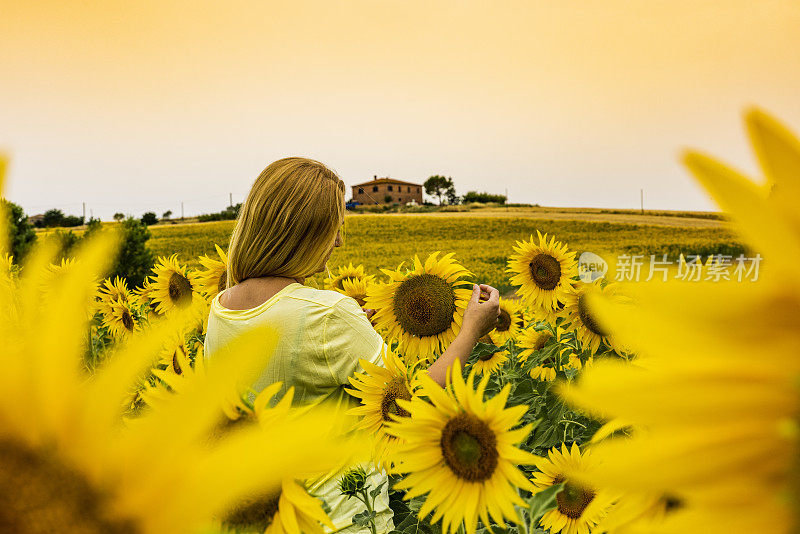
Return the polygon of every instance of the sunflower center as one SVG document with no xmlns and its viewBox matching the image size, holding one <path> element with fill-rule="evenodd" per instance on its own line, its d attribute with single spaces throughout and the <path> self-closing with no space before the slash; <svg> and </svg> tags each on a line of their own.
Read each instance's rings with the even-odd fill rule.
<svg viewBox="0 0 800 534">
<path fill-rule="evenodd" d="M 508 331 L 512 324 L 512 319 L 509 313 L 505 310 L 501 308 L 500 312 L 495 329 L 498 331 L 503 332 Z"/>
<path fill-rule="evenodd" d="M 461 414 L 449 420 L 443 429 L 440 445 L 445 462 L 454 474 L 464 480 L 471 482 L 480 482 L 491 478 L 497 467 L 498 461 L 497 441 L 495 435 L 485 422 L 470 414 Z"/>
<path fill-rule="evenodd" d="M 541 350 L 552 336 L 550 332 L 545 330 L 540 332 L 537 336 L 534 342 L 533 347 L 534 350 Z"/>
<path fill-rule="evenodd" d="M 219 280 L 218 281 L 218 292 L 222 293 L 220 292 L 224 291 L 227 287 L 227 270 L 224 270 L 220 276 Z"/>
<path fill-rule="evenodd" d="M 499 351 L 493 353 L 483 354 L 477 358 L 481 361 L 488 361 L 492 359 L 498 354 L 499 354 Z"/>
<path fill-rule="evenodd" d="M 170 300 L 176 305 L 180 307 L 187 306 L 191 301 L 192 288 L 191 284 L 187 278 L 181 274 L 176 272 L 171 275 L 168 285 L 168 292 Z"/>
<path fill-rule="evenodd" d="M 585 294 L 581 294 L 578 298 L 577 306 L 579 318 L 585 327 L 591 332 L 599 336 L 607 336 L 608 332 L 601 328 L 600 326 L 590 313 L 585 300 Z"/>
<path fill-rule="evenodd" d="M 383 421 L 393 421 L 391 414 L 401 417 L 409 417 L 410 413 L 400 407 L 397 403 L 397 399 L 411 400 L 411 395 L 407 388 L 405 379 L 401 377 L 394 377 L 385 386 L 383 398 L 381 402 L 381 410 Z"/>
<path fill-rule="evenodd" d="M 395 293 L 393 309 L 398 322 L 405 331 L 413 335 L 421 337 L 438 335 L 448 329 L 453 322 L 453 316 L 456 310 L 455 299 L 455 294 L 451 286 L 443 279 L 438 276 L 426 274 L 412 276 L 400 284 Z"/>
<path fill-rule="evenodd" d="M 576 519 L 580 518 L 585 510 L 595 497 L 595 492 L 567 482 L 556 496 L 557 506 L 560 513 L 572 519 Z M 564 482 L 564 478 L 556 477 L 553 484 L 559 484 Z"/>
<path fill-rule="evenodd" d="M 121 317 L 121 321 L 124 328 L 129 331 L 133 331 L 134 327 L 134 322 L 133 318 L 127 309 L 124 309 Z"/>
<path fill-rule="evenodd" d="M 226 515 L 222 522 L 227 526 L 239 530 L 257 530 L 262 533 L 272 522 L 279 508 L 280 491 L 277 493 L 264 495 L 260 497 L 243 501 L 230 511 Z"/>
<path fill-rule="evenodd" d="M 543 290 L 553 290 L 558 284 L 561 278 L 562 271 L 560 262 L 553 257 L 547 254 L 540 253 L 535 256 L 529 264 L 530 273 L 535 284 Z"/>
<path fill-rule="evenodd" d="M 5 439 L 0 442 L 0 531 L 33 534 L 57 532 L 80 532 L 90 534 L 133 534 L 140 531 L 133 521 L 111 518 L 108 513 L 107 496 L 97 490 L 81 473 L 62 463 L 53 455 L 32 449 L 18 442 Z"/>
</svg>

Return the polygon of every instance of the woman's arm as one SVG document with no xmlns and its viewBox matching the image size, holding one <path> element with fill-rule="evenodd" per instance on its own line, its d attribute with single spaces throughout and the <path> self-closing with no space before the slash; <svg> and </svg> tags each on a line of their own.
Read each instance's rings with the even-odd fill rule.
<svg viewBox="0 0 800 534">
<path fill-rule="evenodd" d="M 500 314 L 499 307 L 499 291 L 491 286 L 483 285 L 474 285 L 472 295 L 465 311 L 460 332 L 445 351 L 428 369 L 429 376 L 436 382 L 444 387 L 448 370 L 455 360 L 459 360 L 462 368 L 479 339 L 495 328 L 497 320 Z M 480 299 L 482 293 L 488 293 L 488 299 L 482 303 Z"/>
</svg>

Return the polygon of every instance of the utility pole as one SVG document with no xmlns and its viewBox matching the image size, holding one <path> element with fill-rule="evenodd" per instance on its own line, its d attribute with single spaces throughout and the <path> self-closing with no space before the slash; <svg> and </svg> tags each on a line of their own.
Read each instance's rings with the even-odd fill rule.
<svg viewBox="0 0 800 534">
<path fill-rule="evenodd" d="M 84 224 L 85 226 L 86 222 L 86 216 L 85 218 L 86 212 L 86 204 L 84 201 L 82 204 L 82 216 Z"/>
<path fill-rule="evenodd" d="M 644 215 L 643 202 L 643 189 L 640 189 L 640 198 L 641 214 Z"/>
<path fill-rule="evenodd" d="M 506 202 L 505 201 L 506 207 L 506 211 L 509 211 L 508 204 L 508 190 L 509 189 L 505 188 L 505 192 Z"/>
<path fill-rule="evenodd" d="M 229 205 L 232 209 L 233 206 L 232 199 L 232 193 L 229 193 Z"/>
<path fill-rule="evenodd" d="M 183 222 L 184 216 L 184 203 L 182 200 L 181 205 L 181 219 Z"/>
</svg>

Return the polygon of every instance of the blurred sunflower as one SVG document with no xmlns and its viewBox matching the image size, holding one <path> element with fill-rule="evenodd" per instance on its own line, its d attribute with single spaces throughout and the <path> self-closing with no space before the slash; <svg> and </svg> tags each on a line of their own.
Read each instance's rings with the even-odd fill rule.
<svg viewBox="0 0 800 534">
<path fill-rule="evenodd" d="M 226 253 L 215 243 L 215 248 L 220 260 L 218 260 L 205 255 L 199 257 L 199 261 L 205 269 L 196 273 L 196 283 L 198 290 L 204 293 L 208 298 L 212 299 L 219 293 L 225 290 L 227 286 L 227 267 L 228 261 Z"/>
<path fill-rule="evenodd" d="M 569 329 L 575 330 L 577 338 L 583 348 L 593 355 L 597 353 L 601 343 L 613 350 L 619 350 L 613 341 L 610 331 L 597 321 L 588 303 L 591 295 L 602 294 L 607 297 L 615 296 L 615 285 L 604 285 L 601 278 L 591 283 L 581 283 L 565 296 L 564 305 L 561 315 L 564 319 L 564 326 L 569 325 Z"/>
<path fill-rule="evenodd" d="M 329 273 L 331 275 L 323 281 L 326 289 L 331 289 L 342 293 L 344 288 L 343 284 L 345 280 L 353 281 L 354 280 L 370 279 L 375 278 L 371 275 L 367 275 L 363 266 L 364 265 L 353 266 L 352 261 L 349 265 L 339 267 L 337 271 Z"/>
<path fill-rule="evenodd" d="M 518 523 L 519 519 L 514 506 L 525 506 L 516 488 L 532 490 L 533 486 L 516 466 L 523 464 L 532 464 L 538 458 L 516 447 L 531 431 L 530 425 L 515 429 L 528 406 L 505 407 L 510 391 L 510 384 L 489 401 L 483 401 L 488 375 L 474 388 L 475 372 L 471 373 L 465 383 L 457 360 L 451 368 L 450 377 L 452 389 L 444 389 L 423 373 L 420 377 L 421 395 L 428 398 L 415 397 L 410 401 L 398 401 L 399 406 L 410 413 L 410 418 L 389 425 L 389 432 L 401 440 L 397 455 L 397 472 L 407 474 L 394 487 L 406 490 L 406 499 L 428 493 L 427 498 L 417 514 L 422 518 L 433 512 L 433 523 L 441 519 L 443 532 L 456 532 L 463 521 L 467 532 L 474 532 L 479 516 L 485 525 L 491 524 L 489 517 L 502 527 L 507 519 Z"/>
<path fill-rule="evenodd" d="M 534 473 L 533 484 L 541 490 L 563 483 L 563 487 L 556 495 L 556 508 L 546 512 L 539 522 L 540 526 L 547 530 L 552 534 L 559 532 L 566 534 L 589 534 L 603 518 L 614 503 L 614 498 L 608 493 L 576 481 L 572 477 L 586 471 L 591 460 L 588 450 L 582 452 L 574 442 L 570 450 L 563 443 L 560 450 L 556 446 L 548 452 L 548 457 L 539 459 L 535 464 L 538 471 Z"/>
<path fill-rule="evenodd" d="M 480 375 L 491 375 L 504 366 L 509 359 L 510 353 L 505 350 L 479 356 L 477 360 L 472 364 L 472 368 Z"/>
<path fill-rule="evenodd" d="M 135 312 L 129 301 L 115 300 L 104 305 L 104 310 L 102 314 L 102 325 L 108 329 L 109 334 L 113 337 L 121 337 L 129 334 L 139 329 L 139 323 Z"/>
<path fill-rule="evenodd" d="M 409 400 L 413 397 L 414 381 L 413 367 L 409 368 L 398 354 L 384 345 L 382 356 L 384 367 L 375 365 L 365 360 L 359 360 L 365 373 L 357 373 L 349 379 L 352 389 L 345 390 L 352 396 L 361 400 L 361 405 L 352 409 L 347 413 L 361 417 L 357 426 L 376 438 L 375 459 L 389 471 L 391 464 L 390 455 L 398 440 L 386 432 L 386 425 L 397 418 L 408 417 L 409 413 L 398 405 L 398 400 Z"/>
<path fill-rule="evenodd" d="M 596 298 L 596 313 L 638 354 L 646 355 L 647 367 L 604 361 L 583 374 L 578 386 L 564 388 L 562 395 L 572 403 L 605 416 L 620 418 L 646 430 L 626 440 L 619 439 L 597 444 L 594 453 L 602 461 L 586 479 L 624 492 L 641 495 L 673 495 L 682 505 L 664 518 L 657 531 L 666 533 L 795 532 L 800 521 L 798 462 L 800 455 L 800 393 L 797 386 L 800 370 L 800 284 L 795 273 L 800 255 L 800 141 L 775 119 L 756 109 L 745 116 L 750 138 L 767 183 L 757 184 L 733 169 L 705 155 L 689 151 L 683 161 L 731 219 L 755 255 L 763 255 L 764 267 L 757 281 L 716 282 L 643 284 L 636 287 L 635 310 Z"/>
<path fill-rule="evenodd" d="M 442 352 L 455 338 L 460 329 L 463 312 L 471 295 L 471 285 L 467 283 L 468 289 L 461 288 L 466 283 L 462 278 L 472 274 L 452 259 L 452 252 L 438 259 L 439 252 L 435 252 L 428 257 L 423 265 L 417 256 L 414 257 L 414 267 L 410 269 L 382 270 L 389 278 L 389 283 L 377 283 L 369 287 L 365 306 L 377 310 L 372 319 L 376 329 L 384 333 L 389 340 L 397 340 L 401 351 L 408 357 L 422 359 L 431 359 Z"/>
<path fill-rule="evenodd" d="M 363 308 L 366 304 L 366 298 L 369 286 L 374 283 L 372 276 L 358 279 L 350 278 L 342 280 L 342 293 L 352 298 Z"/>
<path fill-rule="evenodd" d="M 329 414 L 311 423 L 276 422 L 270 434 L 263 431 L 244 433 L 214 447 L 199 445 L 199 439 L 213 421 L 213 401 L 242 379 L 255 380 L 262 350 L 254 350 L 272 337 L 263 331 L 242 340 L 218 361 L 209 376 L 194 381 L 180 398 L 141 418 L 131 428 L 120 425 L 122 399 L 141 371 L 150 363 L 163 339 L 184 319 L 177 313 L 168 321 L 129 337 L 89 380 L 82 369 L 87 323 L 88 295 L 94 295 L 94 281 L 114 255 L 114 243 L 110 236 L 97 236 L 84 245 L 72 267 L 50 282 L 45 306 L 39 288 L 49 276 L 48 264 L 56 249 L 48 243 L 36 246 L 29 254 L 18 288 L 0 287 L 0 304 L 14 303 L 19 308 L 18 319 L 0 321 L 0 337 L 4 343 L 4 369 L 0 376 L 0 499 L 0 531 L 9 532 L 188 533 L 206 525 L 228 502 L 270 482 L 274 484 L 296 469 L 329 454 L 328 447 L 344 452 L 337 442 L 315 432 L 313 424 L 324 425 Z M 6 221 L 0 218 L 0 235 L 6 235 Z M 325 463 L 331 466 L 340 459 L 329 456 Z"/>
<path fill-rule="evenodd" d="M 169 257 L 159 257 L 157 264 L 153 267 L 154 276 L 151 276 L 151 283 L 149 289 L 149 296 L 155 304 L 159 314 L 164 314 L 179 309 L 189 308 L 197 299 L 196 288 L 196 276 L 177 260 L 177 253 Z"/>
<path fill-rule="evenodd" d="M 506 299 L 504 298 L 500 300 L 500 314 L 497 320 L 497 325 L 489 334 L 492 343 L 499 346 L 503 344 L 510 339 L 515 339 L 524 325 L 523 308 L 519 301 L 515 299 Z"/>
<path fill-rule="evenodd" d="M 553 236 L 548 243 L 547 236 L 537 231 L 538 243 L 532 235 L 530 240 L 518 242 L 513 249 L 515 253 L 509 257 L 507 272 L 512 274 L 511 283 L 520 287 L 518 291 L 530 306 L 548 311 L 557 309 L 559 302 L 563 302 L 566 294 L 574 285 L 578 272 L 575 252 L 571 252 L 566 245 L 556 241 Z"/>
</svg>

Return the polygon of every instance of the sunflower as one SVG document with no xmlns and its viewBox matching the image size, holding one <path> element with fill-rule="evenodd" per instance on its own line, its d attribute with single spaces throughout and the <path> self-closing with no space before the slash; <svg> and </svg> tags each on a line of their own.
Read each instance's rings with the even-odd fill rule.
<svg viewBox="0 0 800 534">
<path fill-rule="evenodd" d="M 480 356 L 472 365 L 473 369 L 479 374 L 491 375 L 492 374 L 504 366 L 509 359 L 510 354 L 505 349 L 494 353 Z"/>
<path fill-rule="evenodd" d="M 176 253 L 168 258 L 161 256 L 152 271 L 156 274 L 151 277 L 151 285 L 148 296 L 156 303 L 158 314 L 164 314 L 174 310 L 189 308 L 197 300 L 196 287 L 196 277 L 194 273 L 190 273 L 186 267 L 178 262 Z"/>
<path fill-rule="evenodd" d="M 659 533 L 794 532 L 800 520 L 798 472 L 800 393 L 797 386 L 800 375 L 800 285 L 795 274 L 800 255 L 800 141 L 774 119 L 755 109 L 746 115 L 747 127 L 767 182 L 756 183 L 724 164 L 694 151 L 685 155 L 685 164 L 732 220 L 753 253 L 763 255 L 764 267 L 757 282 L 746 281 L 651 284 L 636 285 L 637 306 L 633 309 L 597 299 L 597 314 L 638 354 L 647 355 L 647 367 L 611 361 L 600 362 L 584 373 L 577 386 L 565 388 L 562 394 L 568 401 L 593 412 L 627 420 L 647 432 L 598 444 L 593 452 L 602 462 L 586 479 L 637 495 L 671 495 L 682 505 L 663 519 Z"/>
<path fill-rule="evenodd" d="M 190 367 L 192 361 L 182 331 L 176 331 L 170 337 L 163 346 L 158 357 L 158 364 L 163 365 L 165 369 L 177 375 L 181 375 L 186 368 Z"/>
<path fill-rule="evenodd" d="M 331 289 L 342 293 L 344 288 L 343 283 L 346 280 L 351 280 L 372 279 L 374 276 L 366 274 L 363 265 L 353 266 L 352 261 L 349 265 L 339 267 L 337 272 L 333 273 L 329 273 L 329 277 L 324 280 L 324 285 L 326 289 Z"/>
<path fill-rule="evenodd" d="M 370 285 L 374 283 L 372 276 L 357 279 L 355 278 L 347 278 L 342 280 L 342 289 L 340 292 L 352 298 L 363 308 L 366 304 L 366 298 Z"/>
<path fill-rule="evenodd" d="M 399 418 L 408 417 L 409 413 L 398 405 L 398 400 L 409 400 L 413 397 L 414 383 L 414 374 L 413 367 L 409 368 L 398 354 L 384 345 L 381 356 L 385 367 L 375 365 L 366 360 L 359 360 L 365 373 L 357 373 L 349 379 L 353 389 L 345 389 L 352 396 L 361 400 L 361 405 L 352 409 L 347 413 L 361 417 L 357 427 L 363 429 L 370 435 L 374 436 L 376 445 L 374 454 L 376 461 L 388 469 L 392 465 L 388 458 L 391 452 L 398 440 L 386 432 L 386 424 Z"/>
<path fill-rule="evenodd" d="M 539 360 L 536 365 L 529 369 L 529 373 L 532 378 L 544 381 L 552 381 L 556 379 L 557 371 L 571 369 L 580 370 L 583 366 L 580 358 L 570 346 L 565 338 L 563 329 L 556 327 L 554 334 L 546 330 L 527 334 L 526 345 L 531 346 L 521 352 L 521 360 L 526 361 L 531 354 L 538 353 Z M 541 349 L 551 338 L 555 339 L 555 344 L 548 346 L 546 350 Z"/>
<path fill-rule="evenodd" d="M 216 251 L 220 259 L 218 260 L 204 255 L 199 257 L 199 261 L 205 270 L 201 271 L 196 274 L 196 284 L 199 290 L 205 294 L 208 298 L 213 298 L 219 293 L 225 290 L 227 286 L 227 268 L 228 260 L 226 254 L 218 245 L 214 244 Z"/>
<path fill-rule="evenodd" d="M 497 326 L 489 334 L 492 343 L 499 346 L 503 344 L 510 339 L 515 339 L 518 334 L 525 324 L 522 305 L 515 299 L 500 299 L 500 314 L 497 320 Z"/>
<path fill-rule="evenodd" d="M 570 329 L 575 331 L 578 340 L 583 348 L 593 355 L 597 353 L 601 343 L 603 343 L 612 350 L 620 350 L 613 342 L 610 331 L 598 321 L 588 303 L 592 295 L 602 294 L 608 297 L 614 296 L 615 290 L 614 285 L 604 285 L 603 280 L 599 279 L 591 283 L 581 283 L 566 295 L 564 302 L 564 308 L 560 314 L 564 319 L 564 325 L 569 325 Z"/>
<path fill-rule="evenodd" d="M 131 333 L 139 329 L 139 321 L 134 310 L 129 301 L 116 300 L 104 305 L 105 308 L 103 314 L 102 325 L 108 329 L 109 334 L 113 337 L 121 337 Z"/>
<path fill-rule="evenodd" d="M 522 332 L 517 342 L 518 347 L 522 349 L 517 357 L 521 363 L 526 362 L 529 356 L 542 349 L 548 342 L 553 337 L 553 333 L 549 330 L 537 330 L 534 328 L 530 327 Z"/>
<path fill-rule="evenodd" d="M 401 440 L 396 457 L 399 463 L 395 470 L 407 475 L 394 486 L 407 491 L 405 498 L 428 494 L 418 513 L 421 518 L 434 511 L 432 522 L 442 520 L 444 532 L 455 532 L 463 521 L 467 532 L 474 532 L 479 517 L 485 525 L 490 525 L 489 516 L 502 527 L 506 520 L 520 521 L 513 505 L 525 506 L 516 489 L 533 490 L 532 486 L 516 465 L 534 463 L 537 457 L 516 447 L 529 433 L 532 427 L 526 426 L 513 430 L 528 407 L 521 405 L 504 408 L 510 392 L 510 384 L 488 402 L 483 400 L 488 374 L 474 390 L 475 372 L 471 372 L 465 384 L 457 359 L 451 369 L 449 380 L 452 389 L 443 389 L 424 373 L 420 375 L 421 392 L 429 401 L 416 396 L 410 401 L 397 401 L 400 406 L 411 414 L 409 418 L 389 425 L 390 433 Z"/>
<path fill-rule="evenodd" d="M 88 380 L 82 368 L 89 302 L 85 295 L 94 295 L 94 281 L 115 254 L 111 236 L 96 236 L 86 243 L 73 266 L 51 282 L 47 300 L 43 306 L 39 289 L 47 275 L 52 247 L 36 245 L 30 253 L 18 288 L 0 287 L 0 303 L 18 305 L 20 320 L 0 321 L 0 339 L 4 340 L 3 371 L 0 375 L 0 500 L 3 532 L 81 532 L 128 533 L 194 532 L 207 524 L 227 503 L 269 483 L 276 484 L 297 469 L 324 456 L 331 467 L 345 451 L 338 442 L 314 430 L 314 425 L 324 425 L 327 415 L 314 421 L 275 423 L 269 434 L 258 428 L 210 448 L 198 440 L 213 421 L 213 400 L 241 379 L 255 380 L 263 355 L 262 342 L 275 336 L 261 331 L 259 340 L 249 335 L 220 358 L 208 376 L 194 381 L 181 398 L 138 419 L 136 425 L 126 428 L 121 425 L 121 404 L 130 386 L 155 355 L 164 338 L 184 319 L 180 313 L 142 333 L 134 333 L 108 357 L 105 364 Z M 6 235 L 6 219 L 0 219 L 0 235 Z M 340 449 L 330 457 L 329 448 Z"/>
<path fill-rule="evenodd" d="M 517 290 L 532 307 L 547 311 L 557 309 L 559 302 L 563 302 L 567 292 L 574 286 L 574 279 L 578 274 L 577 263 L 574 252 L 569 251 L 567 245 L 555 241 L 554 237 L 547 241 L 547 234 L 543 235 L 537 231 L 538 244 L 532 235 L 530 240 L 518 242 L 513 254 L 509 257 L 507 272 L 512 274 L 511 283 L 521 287 Z"/>
<path fill-rule="evenodd" d="M 223 526 L 239 531 L 243 530 L 250 531 L 256 530 L 265 534 L 324 534 L 323 524 L 333 531 L 334 525 L 323 509 L 321 501 L 311 496 L 303 485 L 292 479 L 287 478 L 282 481 L 280 488 L 272 492 L 267 492 L 240 502 L 235 508 L 227 512 L 222 521 Z"/>
<path fill-rule="evenodd" d="M 133 295 L 128 288 L 126 279 L 118 276 L 113 279 L 108 278 L 103 281 L 98 292 L 98 302 L 97 309 L 104 315 L 111 313 L 111 304 L 115 302 L 130 303 L 134 302 Z"/>
<path fill-rule="evenodd" d="M 582 452 L 574 442 L 570 450 L 563 443 L 560 450 L 556 446 L 548 452 L 548 457 L 539 459 L 535 464 L 538 471 L 534 473 L 533 484 L 541 490 L 563 483 L 563 487 L 556 495 L 556 508 L 546 512 L 538 524 L 553 534 L 560 532 L 567 534 L 589 533 L 602 520 L 614 502 L 614 498 L 607 493 L 585 484 L 574 480 L 573 476 L 587 470 L 587 466 L 592 460 L 588 450 Z"/>
<path fill-rule="evenodd" d="M 401 351 L 408 357 L 420 359 L 431 359 L 442 352 L 455 338 L 460 329 L 463 312 L 471 295 L 471 289 L 460 288 L 466 283 L 461 278 L 472 274 L 452 259 L 452 252 L 438 259 L 439 252 L 435 252 L 426 259 L 424 266 L 416 255 L 413 269 L 407 270 L 401 266 L 395 271 L 385 269 L 381 270 L 389 277 L 389 283 L 376 283 L 369 288 L 366 300 L 366 307 L 377 310 L 372 319 L 376 329 L 384 333 L 388 340 L 397 340 Z"/>
</svg>

